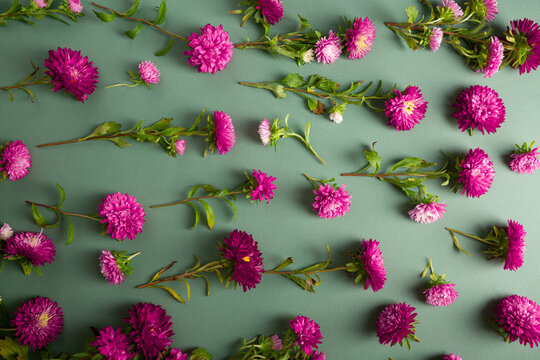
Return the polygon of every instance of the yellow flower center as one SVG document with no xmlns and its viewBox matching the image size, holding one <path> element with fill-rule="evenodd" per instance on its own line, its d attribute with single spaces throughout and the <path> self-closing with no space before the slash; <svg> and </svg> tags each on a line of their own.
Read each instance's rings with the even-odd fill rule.
<svg viewBox="0 0 540 360">
<path fill-rule="evenodd" d="M 369 47 L 367 43 L 366 42 L 367 36 L 363 35 L 364 36 L 360 36 L 356 39 L 355 44 L 356 48 L 360 50 L 361 49 L 365 49 Z"/>
<path fill-rule="evenodd" d="M 41 242 L 40 238 L 36 236 L 32 236 L 28 241 L 28 245 L 32 247 L 33 248 L 37 247 Z"/>
<path fill-rule="evenodd" d="M 47 312 L 44 312 L 39 316 L 38 321 L 39 325 L 44 328 L 48 325 L 48 321 L 53 317 Z"/>
<path fill-rule="evenodd" d="M 412 101 L 405 101 L 404 104 L 404 110 L 408 115 L 412 114 L 416 107 L 416 104 Z"/>
<path fill-rule="evenodd" d="M 246 256 L 241 259 L 245 262 L 250 262 L 250 257 L 248 256 Z"/>
</svg>

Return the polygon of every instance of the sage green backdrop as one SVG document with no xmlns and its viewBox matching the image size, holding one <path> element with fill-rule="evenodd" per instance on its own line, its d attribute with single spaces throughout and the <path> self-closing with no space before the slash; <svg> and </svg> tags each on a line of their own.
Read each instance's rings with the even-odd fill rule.
<svg viewBox="0 0 540 360">
<path fill-rule="evenodd" d="M 162 305 L 172 318 L 176 335 L 173 345 L 185 349 L 203 346 L 218 359 L 227 359 L 245 338 L 286 331 L 289 317 L 304 314 L 319 323 L 324 337 L 321 347 L 329 359 L 439 359 L 441 354 L 453 351 L 467 359 L 538 359 L 538 350 L 505 342 L 485 321 L 497 299 L 516 293 L 540 302 L 538 282 L 540 252 L 538 218 L 540 173 L 525 176 L 512 173 L 507 164 L 515 143 L 540 139 L 540 71 L 521 76 L 509 67 L 487 80 L 465 67 L 464 60 L 443 43 L 439 52 L 409 50 L 401 39 L 383 25 L 383 21 L 404 21 L 407 5 L 421 6 L 414 0 L 396 0 L 284 1 L 285 18 L 274 30 L 281 32 L 296 30 L 298 12 L 324 33 L 342 23 L 342 16 L 371 18 L 378 33 L 372 50 L 364 59 L 353 61 L 343 56 L 329 67 L 314 63 L 299 68 L 292 60 L 275 58 L 260 50 L 236 50 L 228 68 L 213 75 L 198 73 L 186 64 L 186 45 L 178 42 L 166 57 L 152 55 L 168 43 L 165 35 L 146 27 L 134 41 L 122 34 L 136 24 L 119 19 L 106 24 L 94 17 L 89 2 L 84 1 L 86 15 L 79 23 L 68 26 L 47 18 L 34 26 L 11 22 L 1 30 L 0 84 L 14 84 L 31 71 L 29 60 L 42 65 L 49 49 L 68 47 L 81 50 L 99 69 L 99 86 L 84 105 L 45 86 L 35 87 L 36 101 L 31 103 L 24 92 L 16 92 L 12 103 L 7 93 L 0 93 L 0 142 L 19 139 L 30 147 L 33 165 L 28 176 L 21 181 L 0 183 L 0 222 L 8 222 L 16 230 L 39 231 L 24 200 L 57 204 L 56 182 L 63 186 L 67 195 L 65 210 L 93 214 L 105 194 L 120 191 L 135 196 L 147 210 L 145 229 L 135 240 L 119 243 L 100 235 L 101 227 L 82 219 L 74 219 L 75 241 L 66 248 L 67 224 L 43 232 L 57 244 L 56 262 L 42 267 L 43 275 L 24 276 L 17 264 L 9 262 L 0 277 L 0 294 L 11 311 L 21 302 L 39 295 L 53 298 L 65 312 L 65 329 L 52 346 L 54 352 L 82 352 L 91 327 L 119 326 L 133 303 L 148 301 Z M 343 264 L 362 238 L 379 240 L 389 278 L 383 290 L 376 293 L 357 287 L 342 273 L 324 273 L 316 294 L 306 293 L 287 279 L 267 274 L 260 285 L 250 292 L 223 288 L 215 277 L 211 277 L 211 297 L 205 297 L 204 281 L 192 282 L 192 301 L 183 306 L 161 289 L 134 289 L 160 268 L 176 259 L 178 272 L 194 265 L 192 254 L 197 253 L 203 262 L 217 258 L 216 242 L 236 228 L 249 232 L 258 241 L 266 268 L 272 268 L 291 255 L 299 268 L 326 259 L 326 244 L 332 248 L 334 264 Z M 491 156 L 496 172 L 492 189 L 478 200 L 455 194 L 430 180 L 427 187 L 448 205 L 448 213 L 437 224 L 419 225 L 408 219 L 409 202 L 395 187 L 372 179 L 339 177 L 340 172 L 357 170 L 364 164 L 362 151 L 375 141 L 384 165 L 410 155 L 441 163 L 445 150 L 456 153 L 481 146 Z M 294 71 L 304 76 L 320 73 L 344 84 L 360 80 L 382 80 L 389 86 L 419 85 L 429 104 L 425 119 L 410 132 L 399 132 L 387 126 L 385 116 L 349 105 L 341 125 L 309 112 L 300 96 L 278 100 L 269 92 L 237 85 L 239 81 L 275 81 Z M 139 144 L 122 150 L 107 142 L 93 142 L 38 149 L 34 145 L 84 136 L 100 123 L 113 120 L 130 127 L 143 118 L 152 123 L 163 117 L 174 117 L 176 125 L 190 125 L 201 109 L 226 111 L 234 120 L 238 142 L 228 155 L 203 157 L 204 140 L 188 138 L 186 154 L 174 160 L 153 144 Z M 188 207 L 149 209 L 149 205 L 183 199 L 190 187 L 203 182 L 231 188 L 243 181 L 243 170 L 260 169 L 278 178 L 276 195 L 269 205 L 238 200 L 239 220 L 234 224 L 230 209 L 213 200 L 217 221 L 213 232 L 201 224 L 195 231 L 188 230 L 195 217 Z M 236 7 L 236 0 L 169 1 L 165 28 L 185 36 L 208 23 L 224 26 L 234 43 L 261 35 L 251 23 L 240 29 L 240 17 L 226 13 Z M 461 244 L 472 253 L 471 258 L 455 249 L 445 225 L 485 236 L 493 224 L 505 226 L 508 218 L 522 223 L 527 231 L 525 265 L 516 272 L 504 271 L 502 263 L 486 260 L 480 245 L 464 237 Z M 474 84 L 488 85 L 499 93 L 507 108 L 506 121 L 496 134 L 471 136 L 458 130 L 450 105 L 462 90 Z M 417 334 L 423 343 L 413 343 L 411 349 L 379 345 L 375 330 L 376 317 L 385 305 L 405 301 L 417 308 Z M 352 194 L 352 208 L 346 216 L 332 220 L 319 219 L 311 209 L 313 194 L 302 173 L 321 178 L 336 177 Z M 311 142 L 329 166 L 323 166 L 294 139 L 281 140 L 276 152 L 261 145 L 256 129 L 261 119 L 283 117 L 289 112 L 291 127 L 301 131 L 308 120 L 312 123 Z M 426 281 L 418 277 L 431 256 L 437 272 L 447 273 L 461 296 L 449 308 L 434 308 L 426 304 L 421 292 Z M 109 285 L 100 274 L 97 259 L 101 249 L 143 251 L 134 261 L 135 273 L 119 287 Z M 128 71 L 144 60 L 153 60 L 161 71 L 161 83 L 151 91 L 142 87 L 103 89 L 108 85 L 128 81 Z M 493 24 L 499 34 L 510 20 L 533 16 L 540 22 L 540 4 L 537 0 L 499 1 L 500 12 Z M 159 1 L 141 1 L 140 17 L 154 18 Z M 127 9 L 129 0 L 107 2 L 114 8 Z M 184 286 L 179 282 L 174 288 L 184 295 Z M 0 5 L 7 9 L 9 1 L 1 0 Z"/>
</svg>

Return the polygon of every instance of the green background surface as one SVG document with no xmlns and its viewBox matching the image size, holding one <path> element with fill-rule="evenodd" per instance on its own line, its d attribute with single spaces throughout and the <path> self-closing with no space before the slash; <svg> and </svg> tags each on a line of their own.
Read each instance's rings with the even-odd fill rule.
<svg viewBox="0 0 540 360">
<path fill-rule="evenodd" d="M 1 30 L 0 71 L 1 84 L 12 84 L 30 72 L 29 59 L 41 65 L 49 50 L 61 46 L 80 50 L 99 67 L 100 84 L 85 104 L 47 90 L 47 86 L 35 87 L 36 101 L 33 105 L 21 91 L 11 103 L 7 93 L 0 94 L 0 142 L 19 139 L 30 147 L 33 163 L 29 176 L 20 181 L 0 184 L 0 222 L 8 222 L 17 231 L 39 231 L 24 200 L 57 204 L 55 181 L 63 186 L 67 195 L 64 210 L 94 214 L 101 199 L 108 193 L 120 191 L 135 196 L 147 211 L 145 229 L 135 240 L 119 243 L 100 235 L 101 227 L 82 219 L 74 219 L 76 239 L 69 247 L 63 246 L 67 238 L 67 223 L 44 233 L 57 244 L 56 262 L 42 267 L 43 275 L 24 276 L 17 264 L 9 262 L 0 277 L 0 294 L 10 309 L 36 295 L 50 297 L 61 305 L 65 314 L 65 329 L 52 346 L 53 351 L 82 352 L 91 327 L 119 326 L 132 303 L 148 301 L 162 305 L 172 317 L 176 335 L 173 345 L 182 349 L 203 346 L 218 359 L 224 359 L 238 347 L 242 338 L 285 331 L 290 317 L 303 314 L 319 323 L 324 337 L 321 347 L 329 359 L 438 359 L 450 350 L 466 359 L 538 359 L 538 350 L 505 342 L 485 321 L 497 299 L 516 293 L 540 301 L 538 281 L 540 249 L 538 225 L 539 175 L 517 175 L 507 165 L 515 143 L 540 139 L 540 72 L 522 76 L 509 67 L 487 80 L 466 67 L 462 58 L 444 44 L 438 52 L 409 50 L 382 22 L 405 20 L 404 8 L 417 2 L 413 0 L 331 1 L 284 1 L 285 17 L 275 30 L 282 33 L 296 29 L 298 12 L 324 33 L 342 23 L 342 15 L 371 18 L 378 32 L 372 51 L 364 59 L 353 61 L 343 56 L 329 67 L 314 63 L 299 68 L 290 59 L 277 59 L 259 50 L 236 50 L 228 68 L 213 75 L 198 73 L 187 65 L 186 45 L 178 43 L 165 58 L 152 55 L 166 44 L 167 37 L 146 27 L 134 41 L 122 34 L 135 25 L 119 19 L 105 25 L 90 12 L 91 5 L 84 1 L 86 15 L 79 23 L 68 26 L 48 18 L 33 26 L 12 22 Z M 236 228 L 252 233 L 263 254 L 265 267 L 272 268 L 291 255 L 299 268 L 326 259 L 326 244 L 333 250 L 334 265 L 347 262 L 347 252 L 358 246 L 362 238 L 379 240 L 389 278 L 384 289 L 376 293 L 357 287 L 342 273 L 323 274 L 316 294 L 304 292 L 290 281 L 274 275 L 264 275 L 262 283 L 249 293 L 225 288 L 212 276 L 211 297 L 205 297 L 203 280 L 192 283 L 192 301 L 183 306 L 160 289 L 136 290 L 135 286 L 149 280 L 154 272 L 176 259 L 179 273 L 193 265 L 193 252 L 206 262 L 217 257 L 216 242 Z M 357 170 L 364 164 L 362 151 L 375 141 L 385 164 L 410 155 L 441 163 L 445 150 L 456 153 L 480 146 L 491 156 L 496 172 L 493 188 L 477 200 L 453 193 L 433 180 L 427 187 L 448 205 L 448 213 L 437 223 L 420 226 L 406 216 L 411 204 L 396 188 L 372 179 L 339 177 L 340 172 Z M 239 86 L 237 82 L 278 80 L 293 71 L 305 76 L 320 73 L 345 85 L 354 80 L 382 80 L 389 86 L 395 81 L 401 89 L 408 85 L 418 85 L 429 102 L 426 118 L 410 132 L 399 132 L 387 126 L 384 115 L 350 105 L 340 126 L 309 112 L 299 96 L 278 100 L 268 91 Z M 122 150 L 107 142 L 92 142 L 39 149 L 33 146 L 43 143 L 82 137 L 103 121 L 116 121 L 130 127 L 143 118 L 152 123 L 163 117 L 175 117 L 175 124 L 190 125 L 201 109 L 226 111 L 234 120 L 238 142 L 228 155 L 203 157 L 204 140 L 188 138 L 186 154 L 174 160 L 153 144 L 138 144 Z M 243 181 L 243 170 L 260 169 L 278 178 L 276 196 L 267 206 L 238 199 L 239 220 L 234 224 L 231 210 L 214 200 L 217 222 L 213 232 L 202 226 L 190 232 L 194 213 L 187 207 L 148 209 L 149 205 L 183 199 L 192 185 L 206 183 L 232 188 Z M 250 24 L 240 29 L 240 17 L 226 13 L 236 7 L 236 0 L 174 1 L 169 1 L 165 28 L 185 36 L 208 23 L 225 26 L 233 42 L 259 37 L 259 30 Z M 464 238 L 461 243 L 473 256 L 459 253 L 454 247 L 445 225 L 485 236 L 492 225 L 505 226 L 509 218 L 522 223 L 527 233 L 525 263 L 517 272 L 504 271 L 502 263 L 486 261 L 480 245 Z M 507 107 L 506 121 L 495 134 L 470 136 L 458 130 L 450 105 L 462 90 L 474 84 L 488 85 L 497 91 Z M 417 308 L 417 334 L 423 343 L 413 343 L 413 350 L 379 345 L 375 330 L 376 317 L 385 305 L 405 301 Z M 351 210 L 344 218 L 320 220 L 311 209 L 312 187 L 301 174 L 324 178 L 336 177 L 353 195 Z M 282 140 L 276 152 L 260 144 L 256 128 L 262 118 L 284 117 L 289 112 L 291 127 L 301 131 L 307 121 L 312 122 L 312 144 L 329 165 L 323 167 L 296 140 Z M 437 272 L 446 272 L 461 296 L 449 308 L 434 308 L 426 304 L 421 292 L 425 283 L 419 276 L 431 256 Z M 119 287 L 110 286 L 100 275 L 97 259 L 101 249 L 143 251 L 134 261 L 135 274 Z M 127 70 L 134 70 L 141 60 L 153 60 L 161 71 L 161 83 L 152 90 L 119 88 L 105 90 L 104 86 L 128 81 Z M 499 34 L 510 20 L 540 15 L 538 0 L 499 1 L 499 13 L 493 24 Z M 138 15 L 153 19 L 158 1 L 143 1 Z M 118 10 L 129 7 L 128 0 L 107 3 Z M 185 294 L 182 283 L 174 287 Z"/>
</svg>

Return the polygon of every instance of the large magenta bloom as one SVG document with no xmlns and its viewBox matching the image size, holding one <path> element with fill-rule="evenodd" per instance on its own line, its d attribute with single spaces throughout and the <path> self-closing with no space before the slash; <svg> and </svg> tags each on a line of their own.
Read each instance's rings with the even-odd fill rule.
<svg viewBox="0 0 540 360">
<path fill-rule="evenodd" d="M 218 151 L 219 155 L 227 153 L 231 150 L 235 143 L 235 132 L 231 117 L 223 111 L 214 111 L 214 121 L 215 131 L 214 140 L 216 144 Z"/>
<path fill-rule="evenodd" d="M 123 241 L 126 237 L 130 239 L 134 239 L 138 233 L 141 233 L 145 221 L 144 217 L 145 213 L 140 203 L 132 195 L 119 193 L 108 194 L 102 201 L 98 208 L 98 215 L 102 218 L 100 222 L 107 225 L 106 233 L 110 235 L 112 239 Z"/>
<path fill-rule="evenodd" d="M 367 17 L 364 19 L 356 17 L 352 28 L 347 29 L 347 33 L 345 38 L 347 50 L 349 51 L 349 59 L 361 59 L 370 52 L 372 46 L 373 46 L 376 34 L 374 25 Z"/>
<path fill-rule="evenodd" d="M 435 307 L 446 307 L 454 303 L 459 295 L 455 289 L 454 290 L 455 284 L 453 283 L 445 283 L 435 285 L 424 291 L 426 298 L 426 303 L 427 303 Z"/>
<path fill-rule="evenodd" d="M 94 92 L 97 83 L 98 71 L 93 62 L 89 62 L 87 57 L 82 57 L 81 52 L 66 48 L 58 48 L 56 52 L 53 50 L 49 50 L 49 58 L 44 61 L 44 65 L 50 70 L 44 72 L 52 77 L 51 81 L 54 85 L 53 90 L 57 92 L 65 88 L 66 93 L 72 93 L 76 99 L 84 103 L 88 96 Z"/>
<path fill-rule="evenodd" d="M 522 174 L 531 174 L 535 171 L 540 167 L 540 161 L 537 156 L 540 154 L 538 146 L 535 148 L 525 152 L 518 152 L 511 155 L 512 159 L 510 163 L 510 167 L 514 172 Z"/>
<path fill-rule="evenodd" d="M 533 70 L 536 70 L 540 64 L 540 25 L 526 18 L 520 20 L 514 20 L 510 22 L 510 28 L 507 28 L 507 32 L 511 33 L 517 41 L 526 42 L 526 49 L 519 49 L 524 51 L 526 50 L 525 61 L 519 65 L 519 74 L 528 73 Z"/>
<path fill-rule="evenodd" d="M 126 360 L 130 359 L 135 355 L 130 353 L 130 343 L 128 337 L 122 333 L 122 330 L 119 326 L 116 330 L 112 326 L 108 326 L 100 330 L 96 340 L 91 342 L 90 345 L 96 347 L 101 355 L 105 356 L 105 360 Z"/>
<path fill-rule="evenodd" d="M 345 189 L 345 184 L 338 188 L 336 184 L 331 185 L 327 183 L 319 186 L 318 190 L 313 190 L 314 194 L 316 195 L 313 204 L 313 209 L 319 217 L 326 219 L 331 219 L 345 215 L 350 209 L 350 204 L 352 196 Z"/>
<path fill-rule="evenodd" d="M 131 341 L 135 343 L 137 350 L 142 351 L 146 359 L 155 359 L 172 343 L 174 334 L 171 319 L 166 312 L 161 306 L 150 303 L 140 303 L 132 306 L 129 312 L 129 317 L 123 320 L 131 325 L 131 330 L 130 335 Z"/>
<path fill-rule="evenodd" d="M 362 244 L 361 253 L 359 257 L 362 261 L 366 275 L 363 280 L 365 290 L 370 286 L 374 292 L 382 289 L 387 279 L 386 276 L 386 271 L 383 258 L 379 246 L 379 242 L 371 239 L 367 240 L 363 239 Z"/>
<path fill-rule="evenodd" d="M 250 194 L 252 201 L 260 201 L 267 200 L 267 204 L 273 198 L 274 194 L 273 190 L 277 188 L 273 183 L 277 178 L 268 175 L 259 170 L 254 169 L 252 174 L 256 181 L 256 184 Z"/>
<path fill-rule="evenodd" d="M 454 19 L 456 20 L 464 15 L 463 11 L 459 5 L 453 0 L 442 0 L 442 5 L 443 7 L 447 7 L 451 9 L 454 15 Z"/>
<path fill-rule="evenodd" d="M 21 305 L 15 312 L 15 318 L 11 321 L 16 330 L 16 335 L 20 344 L 27 345 L 34 350 L 43 348 L 53 342 L 62 331 L 64 322 L 62 310 L 58 304 L 48 298 L 42 297 L 37 297 Z"/>
<path fill-rule="evenodd" d="M 395 96 L 389 99 L 385 102 L 385 114 L 389 119 L 388 125 L 391 125 L 399 131 L 406 131 L 410 130 L 424 118 L 427 108 L 427 104 L 419 88 L 415 86 L 408 86 L 403 93 L 397 90 L 394 90 Z"/>
<path fill-rule="evenodd" d="M 230 236 L 224 239 L 223 247 L 220 248 L 221 256 L 232 263 L 232 272 L 231 279 L 242 286 L 244 292 L 256 287 L 261 281 L 264 270 L 262 262 L 262 255 L 258 248 L 257 242 L 253 240 L 253 236 L 244 232 L 236 229 L 228 235 Z"/>
<path fill-rule="evenodd" d="M 283 17 L 283 6 L 280 0 L 258 0 L 259 8 L 260 6 L 262 14 L 270 25 L 274 25 L 280 22 Z"/>
<path fill-rule="evenodd" d="M 462 357 L 458 355 L 456 355 L 452 353 L 448 354 L 450 355 L 443 355 L 442 359 L 445 360 L 462 360 Z"/>
<path fill-rule="evenodd" d="M 393 346 L 397 343 L 402 344 L 402 341 L 410 336 L 413 336 L 415 332 L 414 324 L 416 323 L 415 318 L 417 314 L 413 312 L 417 309 L 403 302 L 386 306 L 381 312 L 377 320 L 376 327 L 377 335 L 381 344 L 389 344 Z"/>
<path fill-rule="evenodd" d="M 115 256 L 111 252 L 107 250 L 103 250 L 99 258 L 101 273 L 110 284 L 118 286 L 125 280 L 123 272 L 120 269 L 117 262 Z"/>
<path fill-rule="evenodd" d="M 188 44 L 192 50 L 184 52 L 184 55 L 189 56 L 188 64 L 197 68 L 198 72 L 211 73 L 213 74 L 226 68 L 227 64 L 231 61 L 233 53 L 233 44 L 229 38 L 228 32 L 223 29 L 221 24 L 217 28 L 209 24 L 201 29 L 201 34 L 193 33 L 187 38 L 189 42 Z"/>
<path fill-rule="evenodd" d="M 470 87 L 465 90 L 457 97 L 456 102 L 451 105 L 458 110 L 451 115 L 457 120 L 459 128 L 463 131 L 478 129 L 484 134 L 484 129 L 488 133 L 495 133 L 500 126 L 505 120 L 506 111 L 503 101 L 498 97 L 498 93 L 494 90 L 486 86 L 475 85 Z"/>
<path fill-rule="evenodd" d="M 488 60 L 484 68 L 477 70 L 484 73 L 484 78 L 490 78 L 493 74 L 497 73 L 502 63 L 504 56 L 504 46 L 496 36 L 491 36 L 491 43 L 489 47 L 489 51 L 490 51 Z"/>
<path fill-rule="evenodd" d="M 540 345 L 540 306 L 535 302 L 527 298 L 516 295 L 512 295 L 502 299 L 498 304 L 493 311 L 496 317 L 496 322 L 500 328 L 504 331 L 510 342 L 518 340 L 520 344 L 531 347 Z"/>
<path fill-rule="evenodd" d="M 0 154 L 0 173 L 3 172 L 11 181 L 19 180 L 25 177 L 28 173 L 32 163 L 28 148 L 24 144 L 21 140 L 16 140 L 15 142 L 11 141 L 6 145 L 4 149 Z M 0 145 L 0 151 L 3 149 Z"/>
<path fill-rule="evenodd" d="M 447 204 L 440 204 L 433 201 L 429 203 L 420 203 L 416 205 L 413 209 L 408 212 L 410 219 L 419 223 L 426 224 L 435 222 L 442 218 L 446 212 Z"/>
<path fill-rule="evenodd" d="M 460 164 L 459 177 L 458 183 L 463 184 L 463 189 L 462 194 L 465 193 L 467 197 L 478 197 L 486 193 L 491 187 L 494 177 L 495 172 L 491 161 L 488 155 L 480 148 L 470 149 L 468 153 Z"/>
<path fill-rule="evenodd" d="M 318 346 L 321 342 L 322 336 L 319 325 L 315 321 L 311 320 L 307 317 L 303 316 L 298 316 L 293 320 L 289 321 L 291 327 L 297 336 L 297 340 L 295 344 L 300 345 L 302 351 L 309 355 L 313 354 L 313 349 L 318 349 Z"/>
<path fill-rule="evenodd" d="M 523 265 L 524 260 L 523 260 L 525 248 L 525 243 L 524 238 L 526 234 L 522 225 L 512 220 L 508 220 L 508 228 L 507 232 L 508 242 L 508 249 L 507 254 L 505 258 L 504 270 L 511 270 L 515 271 Z"/>
<path fill-rule="evenodd" d="M 435 27 L 432 29 L 432 33 L 429 38 L 430 40 L 429 44 L 431 49 L 434 51 L 438 50 L 442 41 L 444 33 L 443 32 L 441 28 Z"/>
<path fill-rule="evenodd" d="M 318 62 L 321 62 L 326 65 L 335 62 L 339 57 L 342 51 L 340 39 L 331 29 L 327 37 L 321 37 L 317 42 L 315 46 L 315 53 L 317 57 Z"/>
<path fill-rule="evenodd" d="M 52 241 L 40 232 L 41 233 L 26 232 L 22 232 L 16 234 L 5 241 L 3 252 L 7 255 L 6 258 L 13 257 L 21 257 L 28 260 L 34 266 L 41 266 L 47 263 L 52 263 L 56 254 L 55 246 Z"/>
</svg>

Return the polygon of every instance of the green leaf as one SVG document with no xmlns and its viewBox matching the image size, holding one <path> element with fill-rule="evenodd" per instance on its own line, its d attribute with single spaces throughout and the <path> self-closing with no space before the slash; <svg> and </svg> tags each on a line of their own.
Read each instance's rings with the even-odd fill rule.
<svg viewBox="0 0 540 360">
<path fill-rule="evenodd" d="M 307 122 L 305 126 L 305 138 L 306 142 L 310 143 L 309 142 L 309 138 L 311 126 L 311 123 L 309 122 Z"/>
<path fill-rule="evenodd" d="M 190 360 L 212 360 L 212 355 L 205 350 L 207 349 L 202 348 L 198 348 L 191 352 Z"/>
<path fill-rule="evenodd" d="M 125 33 L 129 38 L 134 39 L 140 32 L 143 28 L 143 26 L 142 22 L 138 22 L 138 24 L 134 29 L 126 31 Z"/>
<path fill-rule="evenodd" d="M 184 204 L 188 205 L 193 208 L 193 209 L 195 213 L 195 222 L 193 226 L 193 227 L 190 228 L 190 230 L 194 230 L 197 226 L 200 220 L 200 213 L 198 209 L 195 205 L 190 202 L 187 202 Z"/>
<path fill-rule="evenodd" d="M 294 73 L 286 76 L 281 82 L 282 83 L 287 86 L 292 88 L 296 88 L 301 86 L 304 82 L 304 80 L 302 76 L 301 77 L 298 73 Z"/>
<path fill-rule="evenodd" d="M 308 286 L 307 285 L 306 280 L 294 275 L 290 274 L 283 274 L 283 276 L 291 280 L 301 287 L 303 289 L 310 292 L 314 293 L 315 291 L 312 285 Z"/>
<path fill-rule="evenodd" d="M 221 199 L 227 203 L 230 206 L 234 213 L 234 221 L 232 222 L 236 222 L 238 218 L 238 212 L 236 207 L 233 202 L 232 202 L 226 198 L 222 197 L 219 198 Z"/>
<path fill-rule="evenodd" d="M 165 290 L 171 295 L 178 301 L 183 304 L 185 304 L 185 302 L 181 296 L 176 292 L 170 288 L 166 286 L 158 285 L 154 285 L 151 287 L 156 287 L 161 288 Z"/>
<path fill-rule="evenodd" d="M 107 122 L 95 128 L 93 132 L 84 138 L 82 139 L 88 139 L 94 137 L 103 136 L 107 134 L 112 134 L 118 132 L 121 126 L 122 125 L 113 121 L 111 122 Z"/>
<path fill-rule="evenodd" d="M 163 23 L 165 20 L 167 8 L 166 4 L 166 0 L 162 0 L 162 1 L 159 8 L 158 15 L 157 19 L 154 22 L 155 25 L 159 25 Z"/>
<path fill-rule="evenodd" d="M 61 201 L 59 205 L 58 204 L 58 209 L 61 209 L 65 200 L 65 193 L 63 188 L 57 183 L 56 182 L 57 189 L 58 187 L 58 191 Z"/>
<path fill-rule="evenodd" d="M 436 165 L 436 163 L 430 163 L 422 159 L 414 157 L 410 157 L 401 160 L 392 167 L 389 172 L 391 172 L 399 168 L 408 168 L 410 172 L 414 172 L 416 170 L 424 168 L 431 167 Z"/>
<path fill-rule="evenodd" d="M 364 150 L 364 152 L 366 159 L 369 163 L 374 169 L 374 173 L 376 173 L 379 171 L 381 162 L 381 158 L 375 150 L 371 150 Z"/>
<path fill-rule="evenodd" d="M 408 22 L 412 24 L 413 23 L 416 21 L 418 14 L 418 10 L 414 7 L 416 6 L 410 6 L 405 9 L 408 18 Z"/>
<path fill-rule="evenodd" d="M 131 7 L 125 12 L 122 14 L 130 17 L 132 16 L 137 12 L 139 4 L 139 0 L 135 0 Z"/>
<path fill-rule="evenodd" d="M 205 210 L 206 214 L 207 222 L 209 229 L 212 230 L 215 223 L 215 217 L 212 209 L 210 205 L 206 202 L 202 200 L 198 200 L 201 204 Z"/>
<path fill-rule="evenodd" d="M 279 265 L 274 269 L 272 270 L 277 271 L 278 271 L 286 267 L 294 262 L 292 258 L 290 257 L 289 257 L 286 259 Z"/>
<path fill-rule="evenodd" d="M 190 301 L 191 293 L 190 285 L 189 284 L 185 279 L 179 278 L 180 279 L 176 279 L 178 280 L 176 281 L 183 282 L 186 284 L 187 296 L 187 301 Z"/>
<path fill-rule="evenodd" d="M 451 235 L 452 238 L 455 246 L 461 251 L 470 256 L 472 255 L 462 248 L 456 236 L 453 231 L 450 231 Z"/>
<path fill-rule="evenodd" d="M 45 227 L 47 225 L 47 221 L 45 219 L 41 214 L 37 208 L 35 204 L 32 204 L 32 211 L 33 217 L 37 225 L 41 227 Z"/>
<path fill-rule="evenodd" d="M 194 131 L 195 130 L 202 119 L 204 115 L 205 111 L 205 109 L 202 109 L 201 113 L 199 114 L 197 118 L 193 124 L 189 129 L 188 132 Z"/>
<path fill-rule="evenodd" d="M 93 10 L 95 14 L 101 21 L 105 22 L 109 22 L 115 19 L 116 15 L 113 13 L 109 14 L 101 12 L 96 12 L 98 11 Z"/>
<path fill-rule="evenodd" d="M 1 357 L 7 360 L 24 360 L 29 359 L 29 350 L 27 345 L 21 345 L 15 340 L 8 336 L 7 335 L 4 339 L 0 339 L 0 357 Z"/>
<path fill-rule="evenodd" d="M 124 148 L 132 145 L 124 138 L 122 137 L 119 137 L 115 138 L 105 139 L 112 142 L 116 145 L 121 148 Z"/>
<path fill-rule="evenodd" d="M 74 228 L 69 216 L 66 216 L 66 217 L 68 224 L 68 238 L 66 244 L 66 246 L 70 244 L 74 239 Z"/>
<path fill-rule="evenodd" d="M 161 50 L 155 53 L 155 56 L 163 56 L 167 54 L 171 49 L 174 43 L 174 37 L 171 36 L 171 37 L 169 41 L 165 47 Z"/>
<path fill-rule="evenodd" d="M 168 128 L 173 118 L 163 118 L 153 124 L 150 128 L 150 129 L 158 131 L 162 131 Z"/>
</svg>

